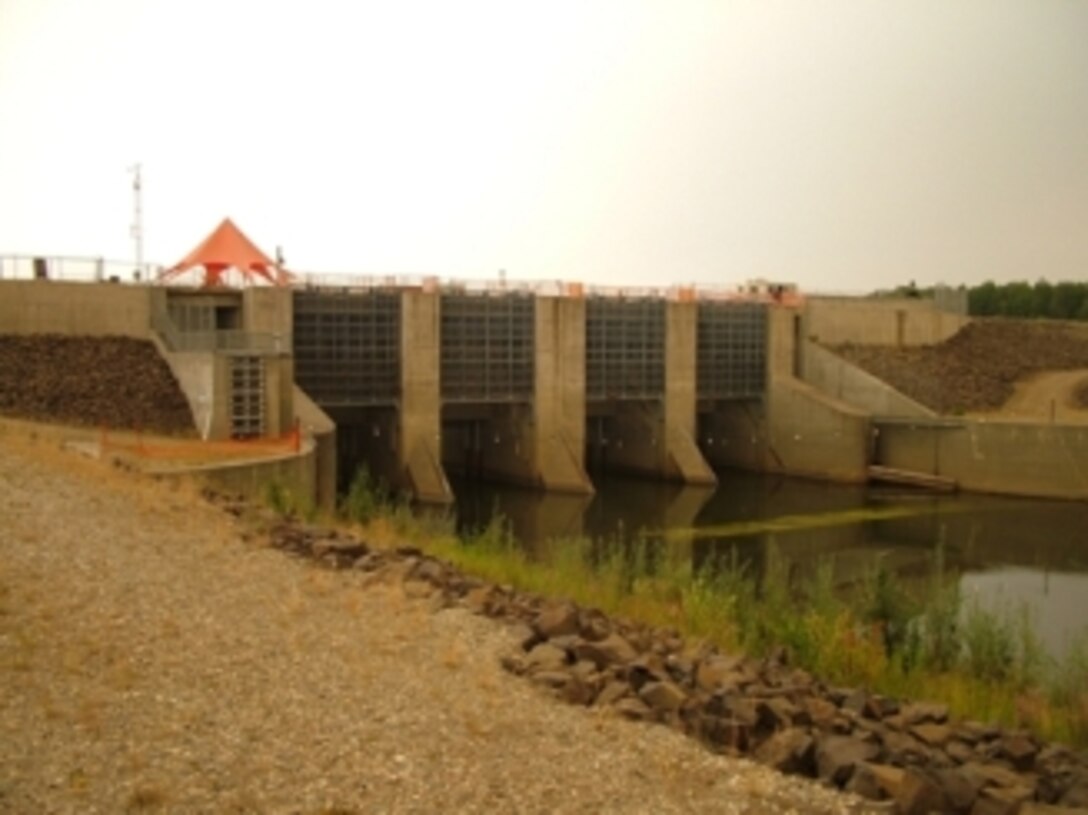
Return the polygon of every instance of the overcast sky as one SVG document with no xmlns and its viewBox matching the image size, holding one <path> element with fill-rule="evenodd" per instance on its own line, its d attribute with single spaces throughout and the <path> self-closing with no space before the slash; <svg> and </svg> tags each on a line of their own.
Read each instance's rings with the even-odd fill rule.
<svg viewBox="0 0 1088 815">
<path fill-rule="evenodd" d="M 509 277 L 665 286 L 680 283 L 728 286 L 756 276 L 795 281 L 808 290 L 863 291 L 904 283 L 1088 279 L 1088 0 L 659 0 L 381 2 L 197 0 L 0 0 L 0 252 L 132 257 L 130 164 L 143 164 L 146 257 L 172 264 L 228 214 L 270 254 L 281 244 L 289 266 L 302 271 L 492 278 L 505 268 Z"/>
</svg>

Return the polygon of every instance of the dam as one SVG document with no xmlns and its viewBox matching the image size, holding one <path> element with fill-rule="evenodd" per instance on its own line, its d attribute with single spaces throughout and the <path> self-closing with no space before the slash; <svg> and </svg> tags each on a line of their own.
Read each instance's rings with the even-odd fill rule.
<svg viewBox="0 0 1088 815">
<path fill-rule="evenodd" d="M 354 462 L 363 461 L 380 473 L 403 473 L 400 483 L 428 500 L 444 500 L 449 495 L 444 469 L 558 491 L 588 494 L 593 489 L 586 467 L 708 485 L 716 480 L 695 439 L 697 403 L 712 411 L 719 400 L 762 400 L 767 385 L 767 303 L 698 301 L 656 295 L 582 294 L 576 290 L 553 294 L 500 289 L 473 291 L 450 286 L 436 289 L 302 290 L 292 292 L 295 381 L 337 425 L 339 459 L 348 478 Z"/>
<path fill-rule="evenodd" d="M 232 288 L 206 288 L 4 275 L 0 279 L 0 333 L 96 337 L 121 336 L 150 341 L 170 366 L 191 407 L 197 434 L 204 440 L 281 436 L 296 427 L 308 441 L 298 467 L 303 491 L 330 507 L 362 464 L 396 491 L 423 502 L 451 502 L 448 474 L 489 479 L 557 493 L 591 495 L 595 473 L 632 475 L 696 486 L 713 486 L 724 467 L 860 484 L 893 472 L 950 488 L 1013 495 L 1082 499 L 1088 495 L 1088 431 L 1081 425 L 937 415 L 834 353 L 837 346 L 853 343 L 906 348 L 941 344 L 969 322 L 963 310 L 934 300 L 816 296 L 784 300 L 767 292 L 587 288 L 578 283 L 490 284 L 369 278 Z"/>
</svg>

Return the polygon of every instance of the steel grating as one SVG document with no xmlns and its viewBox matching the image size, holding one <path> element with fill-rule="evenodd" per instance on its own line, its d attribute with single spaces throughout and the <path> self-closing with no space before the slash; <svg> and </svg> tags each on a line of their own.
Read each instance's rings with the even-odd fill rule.
<svg viewBox="0 0 1088 815">
<path fill-rule="evenodd" d="M 640 298 L 634 299 L 591 297 L 586 301 L 586 399 L 591 400 L 661 398 L 664 392 L 665 322 L 666 301 L 659 298 Z"/>
<path fill-rule="evenodd" d="M 264 436 L 265 427 L 264 370 L 262 359 L 257 356 L 239 355 L 230 355 L 231 409 L 231 433 L 233 438 L 250 438 Z"/>
<path fill-rule="evenodd" d="M 444 293 L 441 298 L 441 395 L 443 400 L 453 402 L 509 402 L 530 400 L 533 394 L 535 298 L 532 294 L 510 293 L 499 295 L 492 293 Z"/>
<path fill-rule="evenodd" d="M 698 398 L 729 399 L 762 397 L 766 389 L 767 343 L 767 306 L 756 303 L 726 303 L 702 302 L 698 304 L 696 377 Z"/>
<path fill-rule="evenodd" d="M 293 339 L 297 383 L 322 407 L 388 405 L 397 403 L 401 389 L 401 298 L 398 292 L 374 290 L 358 292 L 299 291 L 294 294 L 294 324 Z"/>
</svg>

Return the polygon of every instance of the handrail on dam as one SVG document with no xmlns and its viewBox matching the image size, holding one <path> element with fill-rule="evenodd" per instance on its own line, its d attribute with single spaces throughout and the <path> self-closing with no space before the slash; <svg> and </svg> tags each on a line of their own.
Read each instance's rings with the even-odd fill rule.
<svg viewBox="0 0 1088 815">
<path fill-rule="evenodd" d="M 778 292 L 754 291 L 745 285 L 723 286 L 698 286 L 693 283 L 663 287 L 645 286 L 611 286 L 558 279 L 550 280 L 526 280 L 499 278 L 444 279 L 431 275 L 400 275 L 313 273 L 296 273 L 290 288 L 305 290 L 363 291 L 379 289 L 394 290 L 415 290 L 438 293 L 460 293 L 499 296 L 518 294 L 581 299 L 587 297 L 627 299 L 661 299 L 684 302 L 705 301 L 774 303 L 795 307 L 803 303 L 805 297 L 793 289 Z M 107 282 L 131 285 L 178 286 L 178 280 L 165 283 L 160 279 L 163 265 L 146 263 L 139 267 L 131 261 L 108 259 L 102 257 L 6 254 L 0 256 L 0 280 L 54 280 L 64 282 Z"/>
<path fill-rule="evenodd" d="M 169 350 L 179 352 L 217 352 L 260 355 L 289 353 L 289 349 L 287 338 L 277 334 L 254 332 L 231 329 L 188 331 L 180 331 L 163 306 L 155 305 L 151 312 L 151 327 L 159 336 Z"/>
</svg>

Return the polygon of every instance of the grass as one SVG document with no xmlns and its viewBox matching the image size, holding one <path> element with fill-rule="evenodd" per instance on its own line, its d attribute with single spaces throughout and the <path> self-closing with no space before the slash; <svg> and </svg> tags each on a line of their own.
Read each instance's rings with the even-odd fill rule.
<svg viewBox="0 0 1088 815">
<path fill-rule="evenodd" d="M 341 518 L 362 528 L 373 545 L 400 545 L 406 541 L 487 581 L 546 596 L 565 598 L 608 614 L 678 631 L 690 641 L 711 643 L 727 651 L 760 655 L 785 646 L 792 661 L 831 685 L 859 686 L 895 697 L 943 701 L 959 717 L 1027 728 L 1045 738 L 1088 747 L 1088 628 L 1060 662 L 1045 655 L 1025 608 L 986 608 L 959 592 L 957 582 L 945 573 L 942 546 L 935 547 L 930 582 L 918 595 L 909 595 L 891 572 L 876 566 L 846 593 L 835 586 L 833 561 L 823 561 L 809 578 L 793 579 L 773 545 L 768 545 L 762 574 L 755 574 L 734 549 L 717 560 L 694 566 L 688 549 L 670 546 L 667 535 L 640 535 L 634 540 L 555 540 L 540 553 L 530 554 L 515 539 L 506 521 L 498 514 L 482 529 L 458 536 L 448 513 L 414 513 L 406 501 L 397 500 L 362 470 L 340 506 Z"/>
</svg>

